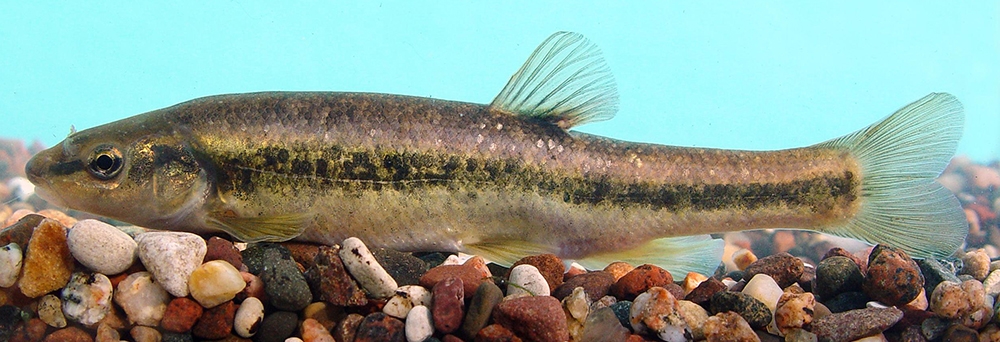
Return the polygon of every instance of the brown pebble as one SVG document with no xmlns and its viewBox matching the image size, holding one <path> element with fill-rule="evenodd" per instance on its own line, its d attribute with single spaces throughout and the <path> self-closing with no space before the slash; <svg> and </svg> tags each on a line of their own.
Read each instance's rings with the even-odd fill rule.
<svg viewBox="0 0 1000 342">
<path fill-rule="evenodd" d="M 89 333 L 82 329 L 77 327 L 70 327 L 57 330 L 45 337 L 44 342 L 92 342 L 93 340 Z"/>
<path fill-rule="evenodd" d="M 236 309 L 236 305 L 231 301 L 228 301 L 210 309 L 204 311 L 201 316 L 192 328 L 191 332 L 195 337 L 199 337 L 205 339 L 220 339 L 229 335 L 233 327 L 234 318 Z"/>
<path fill-rule="evenodd" d="M 95 338 L 96 342 L 118 342 L 121 340 L 121 336 L 119 332 L 113 328 L 106 324 L 102 323 L 98 325 Z"/>
<path fill-rule="evenodd" d="M 711 277 L 697 286 L 697 287 L 684 297 L 684 299 L 695 303 L 707 309 L 709 301 L 715 293 L 726 290 L 727 289 L 726 285 L 719 280 L 713 277 Z"/>
<path fill-rule="evenodd" d="M 349 275 L 339 254 L 340 246 L 323 246 L 318 248 L 313 260 L 305 273 L 304 277 L 313 293 L 313 297 L 336 306 L 362 306 L 368 303 L 367 297 L 355 280 Z"/>
<path fill-rule="evenodd" d="M 238 270 L 244 270 L 243 258 L 240 252 L 231 241 L 217 237 L 212 237 L 207 240 L 207 249 L 203 261 L 206 262 L 214 260 L 223 260 L 228 262 Z"/>
<path fill-rule="evenodd" d="M 903 305 L 915 299 L 924 285 L 924 279 L 916 262 L 912 259 L 902 250 L 884 245 L 877 245 L 870 255 L 868 265 L 868 273 L 862 284 L 862 291 L 871 298 L 889 306 Z"/>
<path fill-rule="evenodd" d="M 498 324 L 492 324 L 481 329 L 476 335 L 474 339 L 475 342 L 521 342 L 522 340 L 509 330 Z"/>
<path fill-rule="evenodd" d="M 321 246 L 313 243 L 289 242 L 284 242 L 280 244 L 287 248 L 290 253 L 291 257 L 305 269 L 311 267 L 315 259 L 316 254 L 318 253 Z"/>
<path fill-rule="evenodd" d="M 553 254 L 542 254 L 540 255 L 528 256 L 521 259 L 514 263 L 511 267 L 511 269 L 519 265 L 524 264 L 535 266 L 536 268 L 548 284 L 549 289 L 555 289 L 563 283 L 563 279 L 565 267 L 562 260 Z M 507 276 L 509 278 L 509 270 Z"/>
<path fill-rule="evenodd" d="M 727 311 L 718 313 L 708 318 L 705 323 L 703 328 L 706 338 L 710 341 L 760 341 L 760 339 L 747 322 L 739 315 L 731 311 Z"/>
<path fill-rule="evenodd" d="M 493 313 L 494 321 L 529 341 L 547 342 L 548 341 L 559 342 L 569 340 L 569 334 L 566 317 L 561 304 L 558 300 L 550 296 L 531 296 L 507 300 L 499 303 Z"/>
<path fill-rule="evenodd" d="M 72 227 L 78 220 L 72 217 L 61 211 L 53 209 L 44 209 L 37 212 L 38 215 L 41 215 L 47 218 L 52 219 L 58 221 L 62 225 L 66 227 Z"/>
<path fill-rule="evenodd" d="M 636 296 L 648 290 L 649 288 L 657 286 L 662 287 L 673 282 L 673 277 L 669 272 L 657 266 L 648 264 L 637 267 L 623 276 L 610 288 L 609 293 L 617 298 L 627 300 L 634 300 Z"/>
<path fill-rule="evenodd" d="M 307 318 L 300 324 L 300 334 L 305 342 L 336 342 L 334 338 L 326 328 L 316 320 L 311 318 Z"/>
<path fill-rule="evenodd" d="M 38 318 L 32 318 L 23 324 L 19 325 L 10 337 L 9 342 L 34 342 L 41 341 L 44 337 L 48 325 Z"/>
<path fill-rule="evenodd" d="M 628 263 L 618 261 L 620 262 L 613 262 L 605 267 L 603 271 L 607 272 L 613 276 L 616 282 L 617 281 L 626 274 L 632 271 L 635 267 Z"/>
<path fill-rule="evenodd" d="M 610 287 L 615 283 L 615 279 L 610 273 L 603 271 L 595 271 L 573 277 L 569 279 L 558 287 L 552 292 L 552 296 L 560 300 L 571 294 L 576 287 L 583 287 L 586 294 L 591 301 L 596 301 L 608 294 Z"/>
<path fill-rule="evenodd" d="M 351 313 L 338 323 L 333 333 L 335 340 L 340 341 L 354 341 L 358 328 L 365 317 L 356 313 Z"/>
<path fill-rule="evenodd" d="M 396 318 L 389 316 L 381 312 L 376 312 L 366 316 L 358 327 L 354 342 L 401 342 L 406 341 L 404 327 L 404 323 Z"/>
<path fill-rule="evenodd" d="M 480 282 L 485 279 L 488 279 L 481 269 L 471 264 L 467 263 L 462 265 L 443 265 L 432 268 L 420 277 L 419 284 L 427 289 L 431 289 L 439 282 L 451 276 L 459 278 L 462 280 L 465 287 L 464 289 L 465 299 L 470 299 L 475 292 Z"/>
<path fill-rule="evenodd" d="M 18 284 L 25 297 L 36 298 L 61 288 L 67 284 L 73 271 L 75 262 L 70 252 L 67 242 L 67 229 L 54 220 L 44 218 L 34 230 L 27 246 L 21 276 Z"/>
<path fill-rule="evenodd" d="M 814 320 L 811 329 L 821 340 L 838 341 L 852 341 L 867 336 L 878 334 L 892 326 L 903 317 L 902 311 L 893 307 L 887 308 L 869 308 L 853 310 L 831 314 Z"/>
<path fill-rule="evenodd" d="M 161 321 L 160 325 L 164 330 L 177 333 L 182 333 L 191 329 L 204 312 L 202 306 L 195 301 L 187 297 L 182 297 L 171 300 L 168 305 Z"/>
<path fill-rule="evenodd" d="M 135 342 L 158 342 L 162 340 L 162 335 L 159 331 L 152 327 L 144 326 L 140 325 L 136 325 L 129 330 L 129 334 Z"/>
<path fill-rule="evenodd" d="M 751 279 L 756 275 L 762 273 L 771 276 L 780 287 L 784 288 L 796 282 L 800 277 L 804 270 L 804 263 L 799 259 L 787 253 L 777 253 L 760 259 L 749 265 L 745 270 L 744 279 Z"/>
<path fill-rule="evenodd" d="M 453 332 L 461 326 L 464 315 L 464 285 L 461 278 L 453 277 L 448 277 L 436 284 L 432 289 L 432 297 L 433 299 L 431 308 L 432 314 L 433 324 L 436 331 L 448 334 Z"/>
<path fill-rule="evenodd" d="M 967 327 L 960 324 L 954 324 L 948 328 L 945 332 L 943 336 L 943 341 L 954 342 L 976 342 L 980 341 L 978 332 L 977 331 Z"/>
</svg>

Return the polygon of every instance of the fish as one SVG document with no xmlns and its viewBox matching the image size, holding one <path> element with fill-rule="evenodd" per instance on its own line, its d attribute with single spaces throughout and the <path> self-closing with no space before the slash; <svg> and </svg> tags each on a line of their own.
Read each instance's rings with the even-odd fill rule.
<svg viewBox="0 0 1000 342">
<path fill-rule="evenodd" d="M 64 141 L 32 157 L 25 169 L 39 196 L 51 203 L 153 229 L 229 235 L 244 242 L 295 241 L 334 244 L 355 236 L 370 245 L 404 251 L 467 252 L 507 265 L 524 256 L 549 253 L 595 270 L 614 261 L 655 264 L 672 271 L 711 274 L 720 264 L 724 243 L 712 234 L 767 228 L 803 229 L 898 247 L 915 257 L 944 257 L 959 249 L 969 229 L 957 198 L 935 181 L 957 149 L 964 122 L 963 107 L 953 95 L 933 92 L 858 132 L 806 147 L 772 151 L 753 151 L 679 147 L 619 140 L 575 131 L 577 126 L 614 117 L 620 105 L 614 78 L 597 45 L 575 32 L 556 32 L 539 45 L 491 103 L 481 104 L 400 95 L 347 92 L 261 92 L 203 97 L 70 134 Z"/>
</svg>

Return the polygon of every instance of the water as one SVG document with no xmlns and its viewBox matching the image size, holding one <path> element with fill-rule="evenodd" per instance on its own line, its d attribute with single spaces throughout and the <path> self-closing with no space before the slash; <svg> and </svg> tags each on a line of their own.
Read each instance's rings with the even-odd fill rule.
<svg viewBox="0 0 1000 342">
<path fill-rule="evenodd" d="M 696 3 L 645 3 L 623 6 L 615 2 L 534 4 L 434 2 L 299 3 L 281 6 L 254 2 L 213 2 L 45 4 L 17 1 L 0 6 L 0 137 L 39 139 L 47 146 L 57 143 L 74 127 L 81 129 L 206 95 L 269 90 L 320 90 L 384 92 L 488 103 L 539 42 L 557 30 L 579 31 L 601 46 L 617 80 L 622 108 L 613 120 L 584 126 L 581 130 L 622 139 L 688 146 L 753 149 L 778 149 L 812 144 L 856 130 L 931 92 L 951 92 L 963 102 L 967 112 L 966 131 L 958 151 L 982 162 L 1000 157 L 1000 4 L 994 2 L 964 3 L 854 3 L 849 5 Z"/>
</svg>

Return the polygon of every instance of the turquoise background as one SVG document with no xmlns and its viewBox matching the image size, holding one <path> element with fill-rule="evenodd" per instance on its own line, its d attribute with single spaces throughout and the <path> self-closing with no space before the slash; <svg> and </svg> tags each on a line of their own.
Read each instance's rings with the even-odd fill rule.
<svg viewBox="0 0 1000 342">
<path fill-rule="evenodd" d="M 600 45 L 616 77 L 621 97 L 620 113 L 613 120 L 582 126 L 581 130 L 621 139 L 687 146 L 751 149 L 779 149 L 813 144 L 857 130 L 930 92 L 951 92 L 963 102 L 967 114 L 966 131 L 958 152 L 986 162 L 1000 155 L 1000 2 L 856 1 L 817 4 L 811 1 L 779 2 L 481 2 L 281 2 L 277 4 L 250 1 L 94 2 L 83 3 L 6 1 L 0 7 L 0 137 L 39 139 L 46 145 L 56 144 L 74 127 L 85 128 L 206 95 L 271 90 L 328 90 L 396 93 L 483 103 L 489 102 L 540 41 L 557 30 L 578 31 Z"/>
</svg>

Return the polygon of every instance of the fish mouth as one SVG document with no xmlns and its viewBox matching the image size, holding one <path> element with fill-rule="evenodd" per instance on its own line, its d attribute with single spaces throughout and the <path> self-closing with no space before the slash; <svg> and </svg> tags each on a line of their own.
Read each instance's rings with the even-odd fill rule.
<svg viewBox="0 0 1000 342">
<path fill-rule="evenodd" d="M 45 177 L 45 171 L 48 165 L 52 165 L 52 160 L 45 152 L 47 151 L 43 151 L 30 158 L 25 167 L 25 173 L 29 181 L 35 185 L 35 194 L 51 204 L 61 207 L 66 207 L 65 202 L 53 188 L 51 181 Z"/>
</svg>

